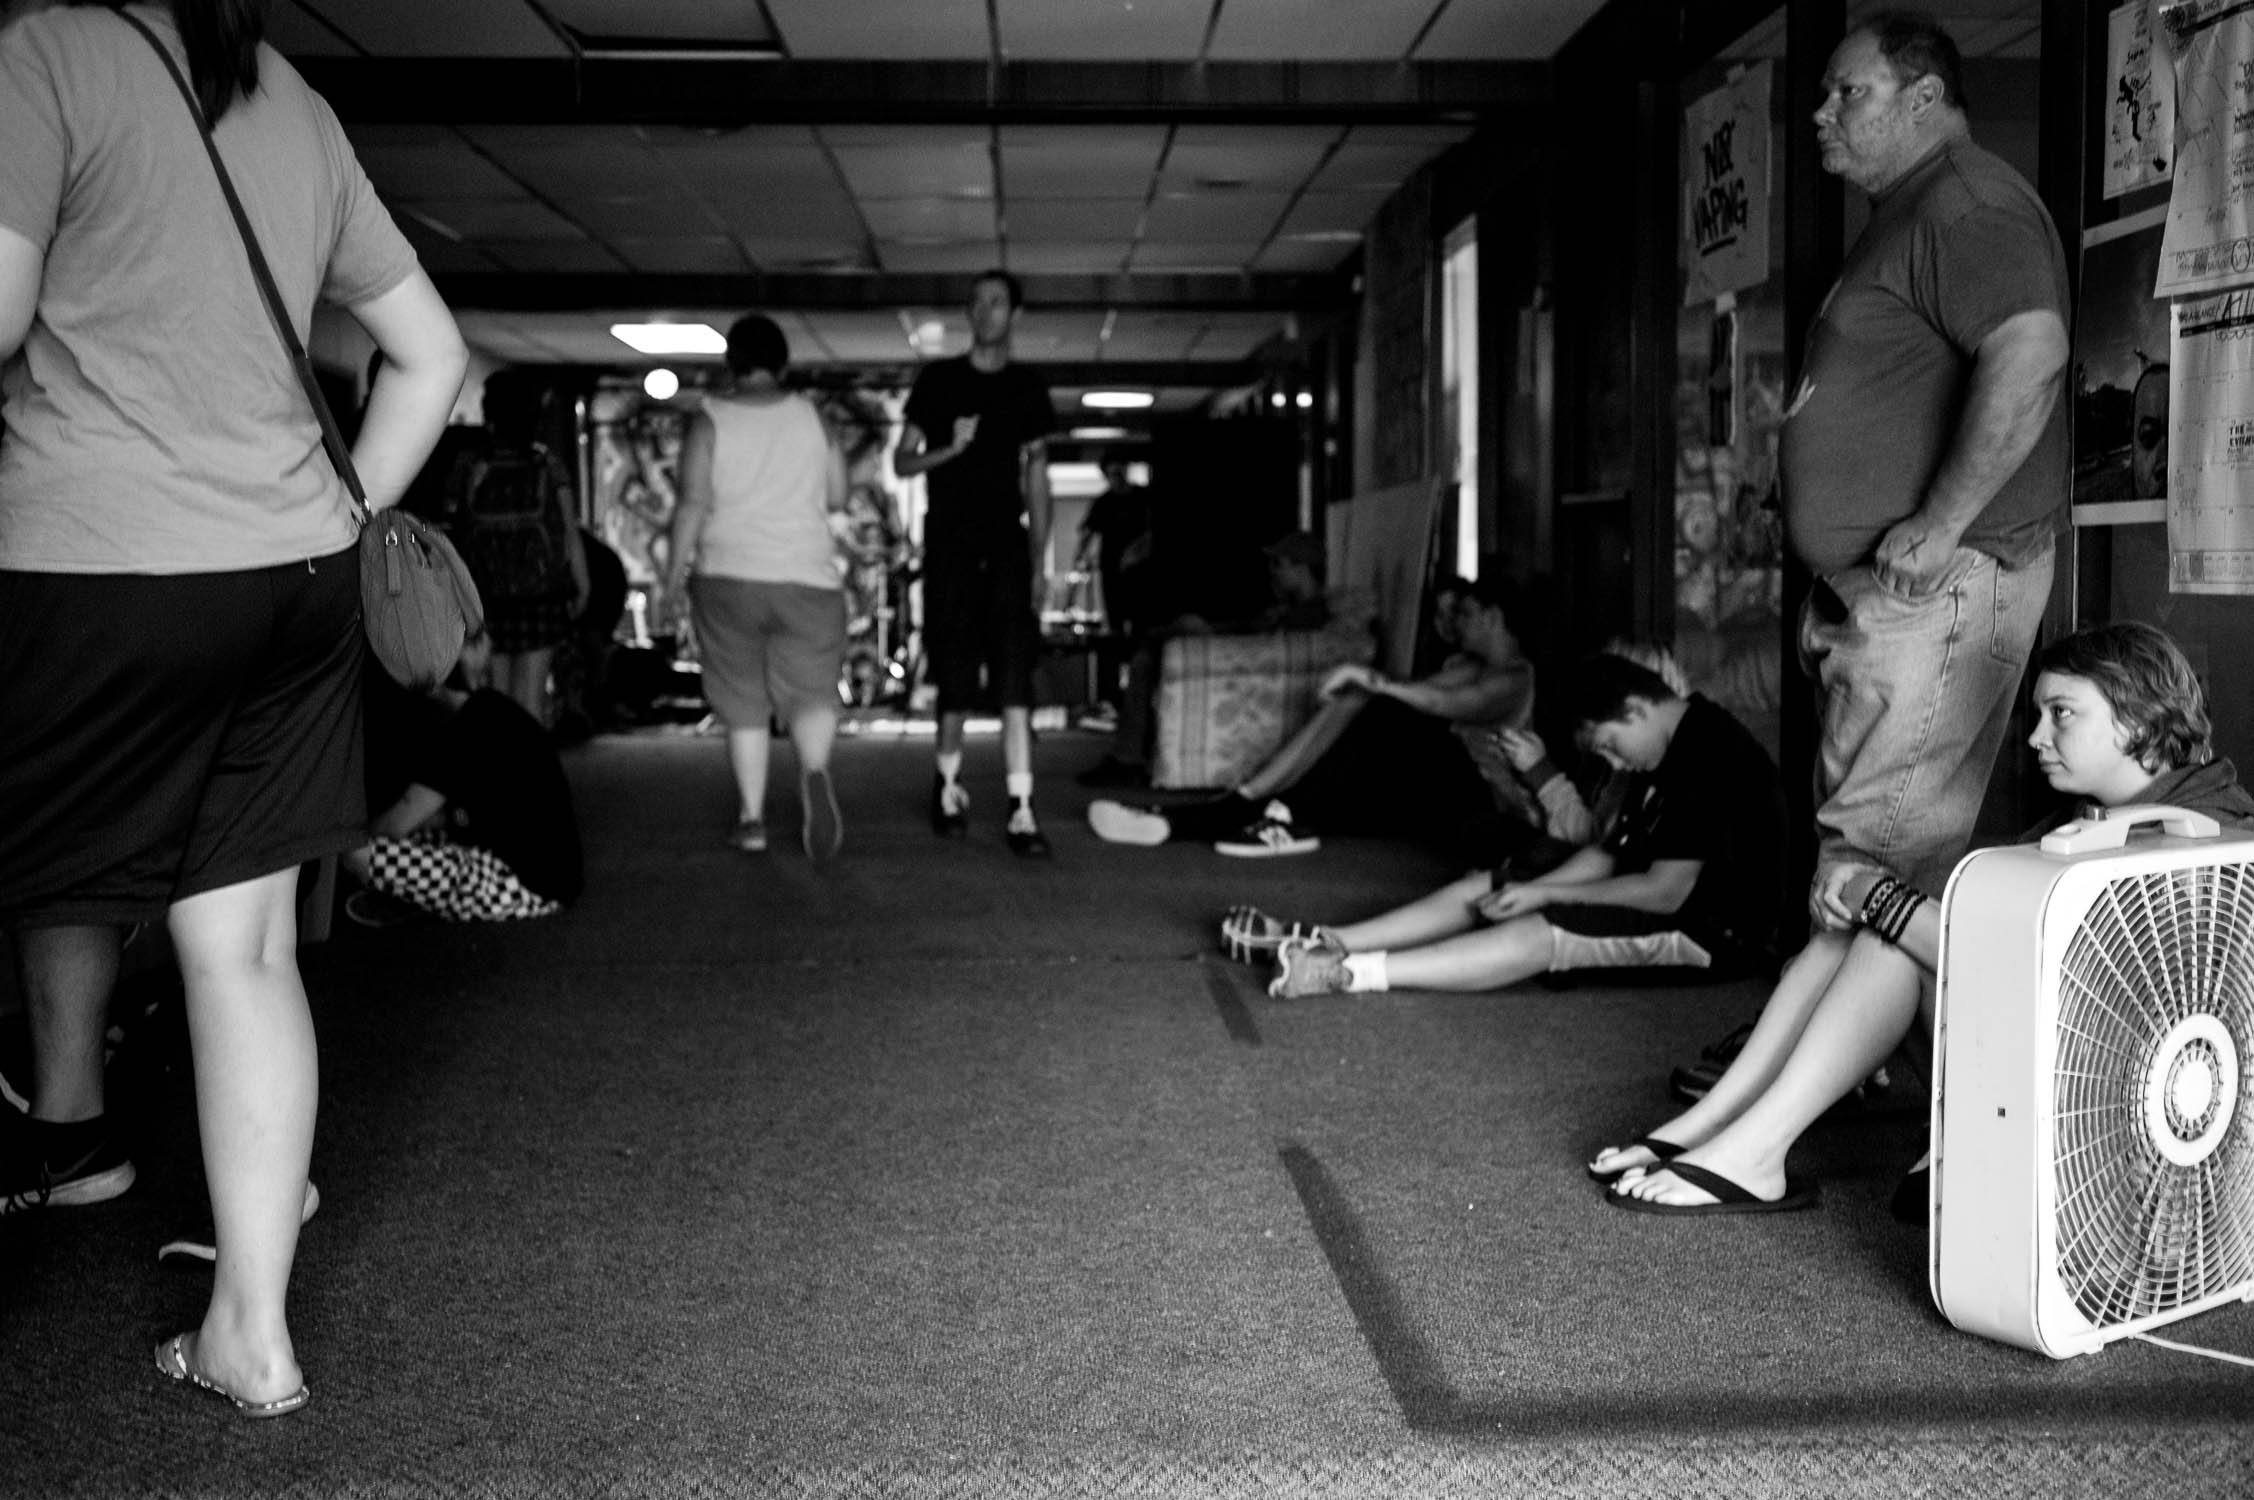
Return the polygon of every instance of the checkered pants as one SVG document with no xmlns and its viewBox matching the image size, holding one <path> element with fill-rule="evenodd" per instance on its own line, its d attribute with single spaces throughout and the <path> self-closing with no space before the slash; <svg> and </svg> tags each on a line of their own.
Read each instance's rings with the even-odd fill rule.
<svg viewBox="0 0 2254 1500">
<path fill-rule="evenodd" d="M 538 895 L 525 887 L 507 863 L 483 848 L 452 841 L 442 830 L 420 830 L 406 839 L 375 838 L 370 842 L 370 886 L 447 921 L 496 921 L 543 917 L 560 911 L 560 903 Z"/>
</svg>

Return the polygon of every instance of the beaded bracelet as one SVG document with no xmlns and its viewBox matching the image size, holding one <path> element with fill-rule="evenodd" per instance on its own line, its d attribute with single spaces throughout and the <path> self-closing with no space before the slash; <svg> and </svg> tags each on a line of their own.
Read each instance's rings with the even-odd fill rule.
<svg viewBox="0 0 2254 1500">
<path fill-rule="evenodd" d="M 1891 876 L 1883 876 L 1866 897 L 1858 916 L 1859 921 L 1889 943 L 1899 943 L 1913 914 L 1927 900 L 1922 892 Z"/>
</svg>

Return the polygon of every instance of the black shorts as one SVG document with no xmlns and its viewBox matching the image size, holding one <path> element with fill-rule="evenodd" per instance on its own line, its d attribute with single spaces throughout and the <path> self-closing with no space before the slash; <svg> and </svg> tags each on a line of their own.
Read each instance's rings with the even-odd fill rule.
<svg viewBox="0 0 2254 1500">
<path fill-rule="evenodd" d="M 1003 536 L 985 551 L 927 549 L 923 579 L 924 643 L 929 679 L 936 688 L 939 713 L 965 712 L 988 701 L 1003 707 L 1030 707 L 1033 702 L 1033 678 L 1040 642 L 1032 595 L 1031 564 L 1024 539 Z"/>
<path fill-rule="evenodd" d="M 366 837 L 360 690 L 364 649 L 356 547 L 320 559 L 244 571 L 179 575 L 81 575 L 0 571 L 0 920 L 12 926 L 118 924 L 155 919 L 177 900 L 261 877 L 358 844 Z"/>
</svg>

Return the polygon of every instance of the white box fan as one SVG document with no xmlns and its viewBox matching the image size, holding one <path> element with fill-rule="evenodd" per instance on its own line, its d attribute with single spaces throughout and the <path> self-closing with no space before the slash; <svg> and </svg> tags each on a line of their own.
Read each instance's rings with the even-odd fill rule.
<svg viewBox="0 0 2254 1500">
<path fill-rule="evenodd" d="M 2254 1020 L 2254 837 L 2220 834 L 2213 818 L 2172 807 L 2136 806 L 2059 828 L 2039 844 L 1975 851 L 1957 865 L 1944 896 L 1932 1102 L 1931 1293 L 1956 1327 L 2063 1359 L 2227 1302 L 2254 1299 Z M 2158 823 L 2161 836 L 2128 839 L 2133 828 Z"/>
</svg>

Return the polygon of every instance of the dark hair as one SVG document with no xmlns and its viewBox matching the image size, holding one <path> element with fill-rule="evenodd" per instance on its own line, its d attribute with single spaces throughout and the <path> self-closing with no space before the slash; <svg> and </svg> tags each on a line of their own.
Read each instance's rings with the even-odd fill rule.
<svg viewBox="0 0 2254 1500">
<path fill-rule="evenodd" d="M 778 376 L 789 363 L 790 351 L 786 336 L 774 320 L 754 312 L 737 319 L 727 331 L 726 365 L 733 374 L 742 375 L 761 369 Z"/>
<path fill-rule="evenodd" d="M 2084 627 L 2038 651 L 2034 663 L 2036 673 L 2057 673 L 2087 680 L 2105 698 L 2128 737 L 2127 752 L 2150 771 L 2205 764 L 2212 756 L 2211 729 L 2204 692 L 2188 659 L 2167 633 L 2149 624 L 2131 621 Z"/>
<path fill-rule="evenodd" d="M 998 282 L 1004 286 L 1008 294 L 1013 311 L 1024 307 L 1024 288 L 1019 278 L 1007 270 L 998 267 L 986 270 L 973 279 L 972 286 L 974 292 L 977 285 L 987 282 Z"/>
<path fill-rule="evenodd" d="M 235 101 L 256 91 L 258 84 L 258 49 L 266 26 L 267 0 L 169 0 L 169 8 L 186 54 L 190 81 L 206 121 L 216 125 Z M 103 4 L 107 0 L 74 0 L 80 4 Z"/>
<path fill-rule="evenodd" d="M 1660 674 L 1618 655 L 1600 654 L 1587 658 L 1574 668 L 1564 691 L 1566 717 L 1577 729 L 1624 718 L 1631 698 L 1656 705 L 1675 701 L 1680 697 Z"/>
<path fill-rule="evenodd" d="M 1499 609 L 1503 614 L 1506 626 L 1516 636 L 1521 630 L 1521 600 L 1516 586 L 1504 575 L 1498 572 L 1487 572 L 1476 580 L 1456 578 L 1449 581 L 1459 600 L 1484 608 Z"/>
<path fill-rule="evenodd" d="M 1870 36 L 1903 87 L 1922 76 L 1932 76 L 1940 83 L 1942 102 L 1963 111 L 1967 106 L 1959 49 L 1951 37 L 1931 15 L 1909 10 L 1886 10 L 1875 12 L 1850 28 L 1849 35 L 1866 34 Z"/>
<path fill-rule="evenodd" d="M 494 440 L 515 444 L 532 442 L 536 434 L 545 389 L 529 371 L 512 367 L 496 370 L 486 378 L 481 399 L 481 409 L 485 427 Z"/>
</svg>

